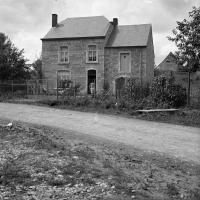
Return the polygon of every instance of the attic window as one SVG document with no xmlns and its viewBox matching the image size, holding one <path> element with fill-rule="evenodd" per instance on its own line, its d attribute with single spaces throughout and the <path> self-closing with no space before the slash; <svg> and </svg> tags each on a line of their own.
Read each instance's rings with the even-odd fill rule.
<svg viewBox="0 0 200 200">
<path fill-rule="evenodd" d="M 87 56 L 86 60 L 87 58 L 86 62 L 91 63 L 97 63 L 98 62 L 98 58 L 97 45 L 88 45 L 87 55 L 86 58 Z"/>
<path fill-rule="evenodd" d="M 61 63 L 69 63 L 69 57 L 68 46 L 61 46 L 59 50 L 58 57 L 58 62 Z"/>
</svg>

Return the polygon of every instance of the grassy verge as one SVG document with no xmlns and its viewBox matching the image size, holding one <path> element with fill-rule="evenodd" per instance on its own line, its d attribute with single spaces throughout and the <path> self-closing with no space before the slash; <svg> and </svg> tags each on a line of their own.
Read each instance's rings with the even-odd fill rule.
<svg viewBox="0 0 200 200">
<path fill-rule="evenodd" d="M 22 99 L 19 99 L 15 100 L 11 100 L 6 102 L 17 103 L 28 104 L 32 105 L 43 106 L 52 107 L 60 109 L 66 109 L 79 111 L 86 112 L 96 112 L 105 114 L 116 115 L 120 115 L 126 117 L 132 117 L 140 119 L 148 120 L 152 121 L 163 122 L 182 125 L 197 127 L 200 127 L 200 109 L 194 108 L 180 108 L 179 111 L 172 113 L 163 112 L 157 113 L 153 113 L 139 114 L 135 112 L 135 109 L 127 109 L 119 108 L 115 106 L 109 106 L 110 104 L 109 103 L 102 106 L 98 106 L 88 104 L 84 105 L 80 104 L 72 105 L 63 104 L 62 101 L 50 100 L 38 100 Z"/>
<path fill-rule="evenodd" d="M 122 200 L 137 199 L 141 200 L 162 199 L 200 199 L 200 166 L 193 163 L 184 162 L 155 153 L 147 153 L 121 144 L 117 144 L 102 140 L 69 132 L 65 133 L 60 130 L 47 127 L 25 124 L 14 122 L 13 128 L 9 128 L 2 125 L 0 127 L 0 198 L 5 199 L 14 199 L 18 200 L 25 199 L 29 200 L 56 199 L 68 199 L 72 200 L 89 199 Z M 4 124 L 7 122 L 0 119 L 0 124 Z"/>
</svg>

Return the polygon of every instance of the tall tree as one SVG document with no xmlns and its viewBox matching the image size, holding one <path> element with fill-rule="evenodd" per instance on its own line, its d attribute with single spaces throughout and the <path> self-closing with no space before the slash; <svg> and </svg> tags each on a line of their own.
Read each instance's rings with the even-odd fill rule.
<svg viewBox="0 0 200 200">
<path fill-rule="evenodd" d="M 172 37 L 170 36 L 167 38 L 171 41 L 175 43 L 178 49 L 175 53 L 179 61 L 179 62 L 188 73 L 188 106 L 190 103 L 190 74 L 198 69 L 200 64 L 200 6 L 199 8 L 195 7 L 194 6 L 191 12 L 189 12 L 189 20 L 185 19 L 182 21 L 177 21 L 177 25 L 175 29 L 172 31 L 173 35 Z"/>
<path fill-rule="evenodd" d="M 29 70 L 25 63 L 26 61 L 23 54 L 24 54 L 24 50 L 20 50 L 14 46 L 14 45 L 11 41 L 4 33 L 0 33 L 0 81 L 13 80 L 24 80 L 30 78 L 30 75 Z"/>
<path fill-rule="evenodd" d="M 43 78 L 42 69 L 42 61 L 41 57 L 39 58 L 33 62 L 33 70 L 34 68 L 33 74 L 36 79 L 42 79 Z"/>
</svg>

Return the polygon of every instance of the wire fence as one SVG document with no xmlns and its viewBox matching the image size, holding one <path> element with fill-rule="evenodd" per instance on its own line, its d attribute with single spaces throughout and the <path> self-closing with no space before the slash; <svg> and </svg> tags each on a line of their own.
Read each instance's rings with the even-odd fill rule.
<svg viewBox="0 0 200 200">
<path fill-rule="evenodd" d="M 18 81 L 12 80 L 1 82 L 0 83 L 0 96 L 4 95 L 8 97 L 9 98 L 20 98 L 33 99 L 44 100 L 42 99 L 55 100 L 61 98 L 65 95 L 72 96 L 76 97 L 81 95 L 80 91 L 75 87 L 76 83 L 74 80 L 70 80 L 70 82 L 63 82 L 55 78 L 56 79 L 38 79 L 23 81 Z M 200 104 L 200 85 L 195 84 L 191 84 L 191 89 L 190 96 L 191 102 L 198 103 Z M 106 95 L 112 94 L 113 90 L 112 88 L 111 88 L 107 93 Z M 116 98 L 120 96 L 117 92 L 114 95 L 116 96 Z M 185 86 L 187 90 L 187 86 L 185 85 Z"/>
<path fill-rule="evenodd" d="M 56 83 L 56 80 L 38 79 L 37 80 L 19 81 L 12 80 L 6 81 L 0 83 L 0 94 L 2 95 L 6 95 L 10 97 L 27 98 L 41 98 L 45 96 L 48 97 L 57 95 L 57 87 L 53 88 L 52 89 L 48 87 L 48 84 L 54 82 Z"/>
<path fill-rule="evenodd" d="M 8 80 L 9 81 L 0 82 L 0 97 L 1 95 L 7 98 L 17 98 L 38 99 L 44 99 L 55 100 L 61 98 L 65 95 L 76 97 L 76 96 L 81 95 L 80 91 L 78 89 L 78 82 L 72 79 L 65 80 L 61 80 L 56 78 L 52 79 L 38 79 L 22 81 Z"/>
</svg>

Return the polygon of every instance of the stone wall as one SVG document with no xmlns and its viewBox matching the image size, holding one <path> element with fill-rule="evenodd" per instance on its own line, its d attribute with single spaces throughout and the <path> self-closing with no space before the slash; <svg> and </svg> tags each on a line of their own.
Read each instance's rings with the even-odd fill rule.
<svg viewBox="0 0 200 200">
<path fill-rule="evenodd" d="M 93 39 L 77 39 L 55 40 L 42 40 L 42 58 L 43 70 L 44 78 L 49 79 L 53 79 L 49 83 L 49 88 L 56 88 L 56 84 L 57 72 L 59 70 L 69 70 L 71 74 L 71 78 L 77 83 L 81 83 L 81 89 L 82 93 L 87 93 L 87 71 L 90 69 L 96 69 L 96 84 L 97 91 L 100 91 L 103 85 L 104 81 L 104 38 L 95 38 Z M 88 44 L 93 44 L 97 45 L 98 53 L 98 63 L 86 63 L 86 52 Z M 60 46 L 68 46 L 69 52 L 69 63 L 65 64 L 59 64 L 58 59 L 58 51 Z"/>
<path fill-rule="evenodd" d="M 125 47 L 121 48 L 106 48 L 105 51 L 105 80 L 109 85 L 112 89 L 114 93 L 115 91 L 115 80 L 120 77 L 132 77 L 136 78 L 141 82 L 145 81 L 146 75 L 146 48 L 140 47 Z M 131 56 L 131 73 L 129 73 L 119 72 L 120 58 L 120 52 L 130 52 Z"/>
</svg>

